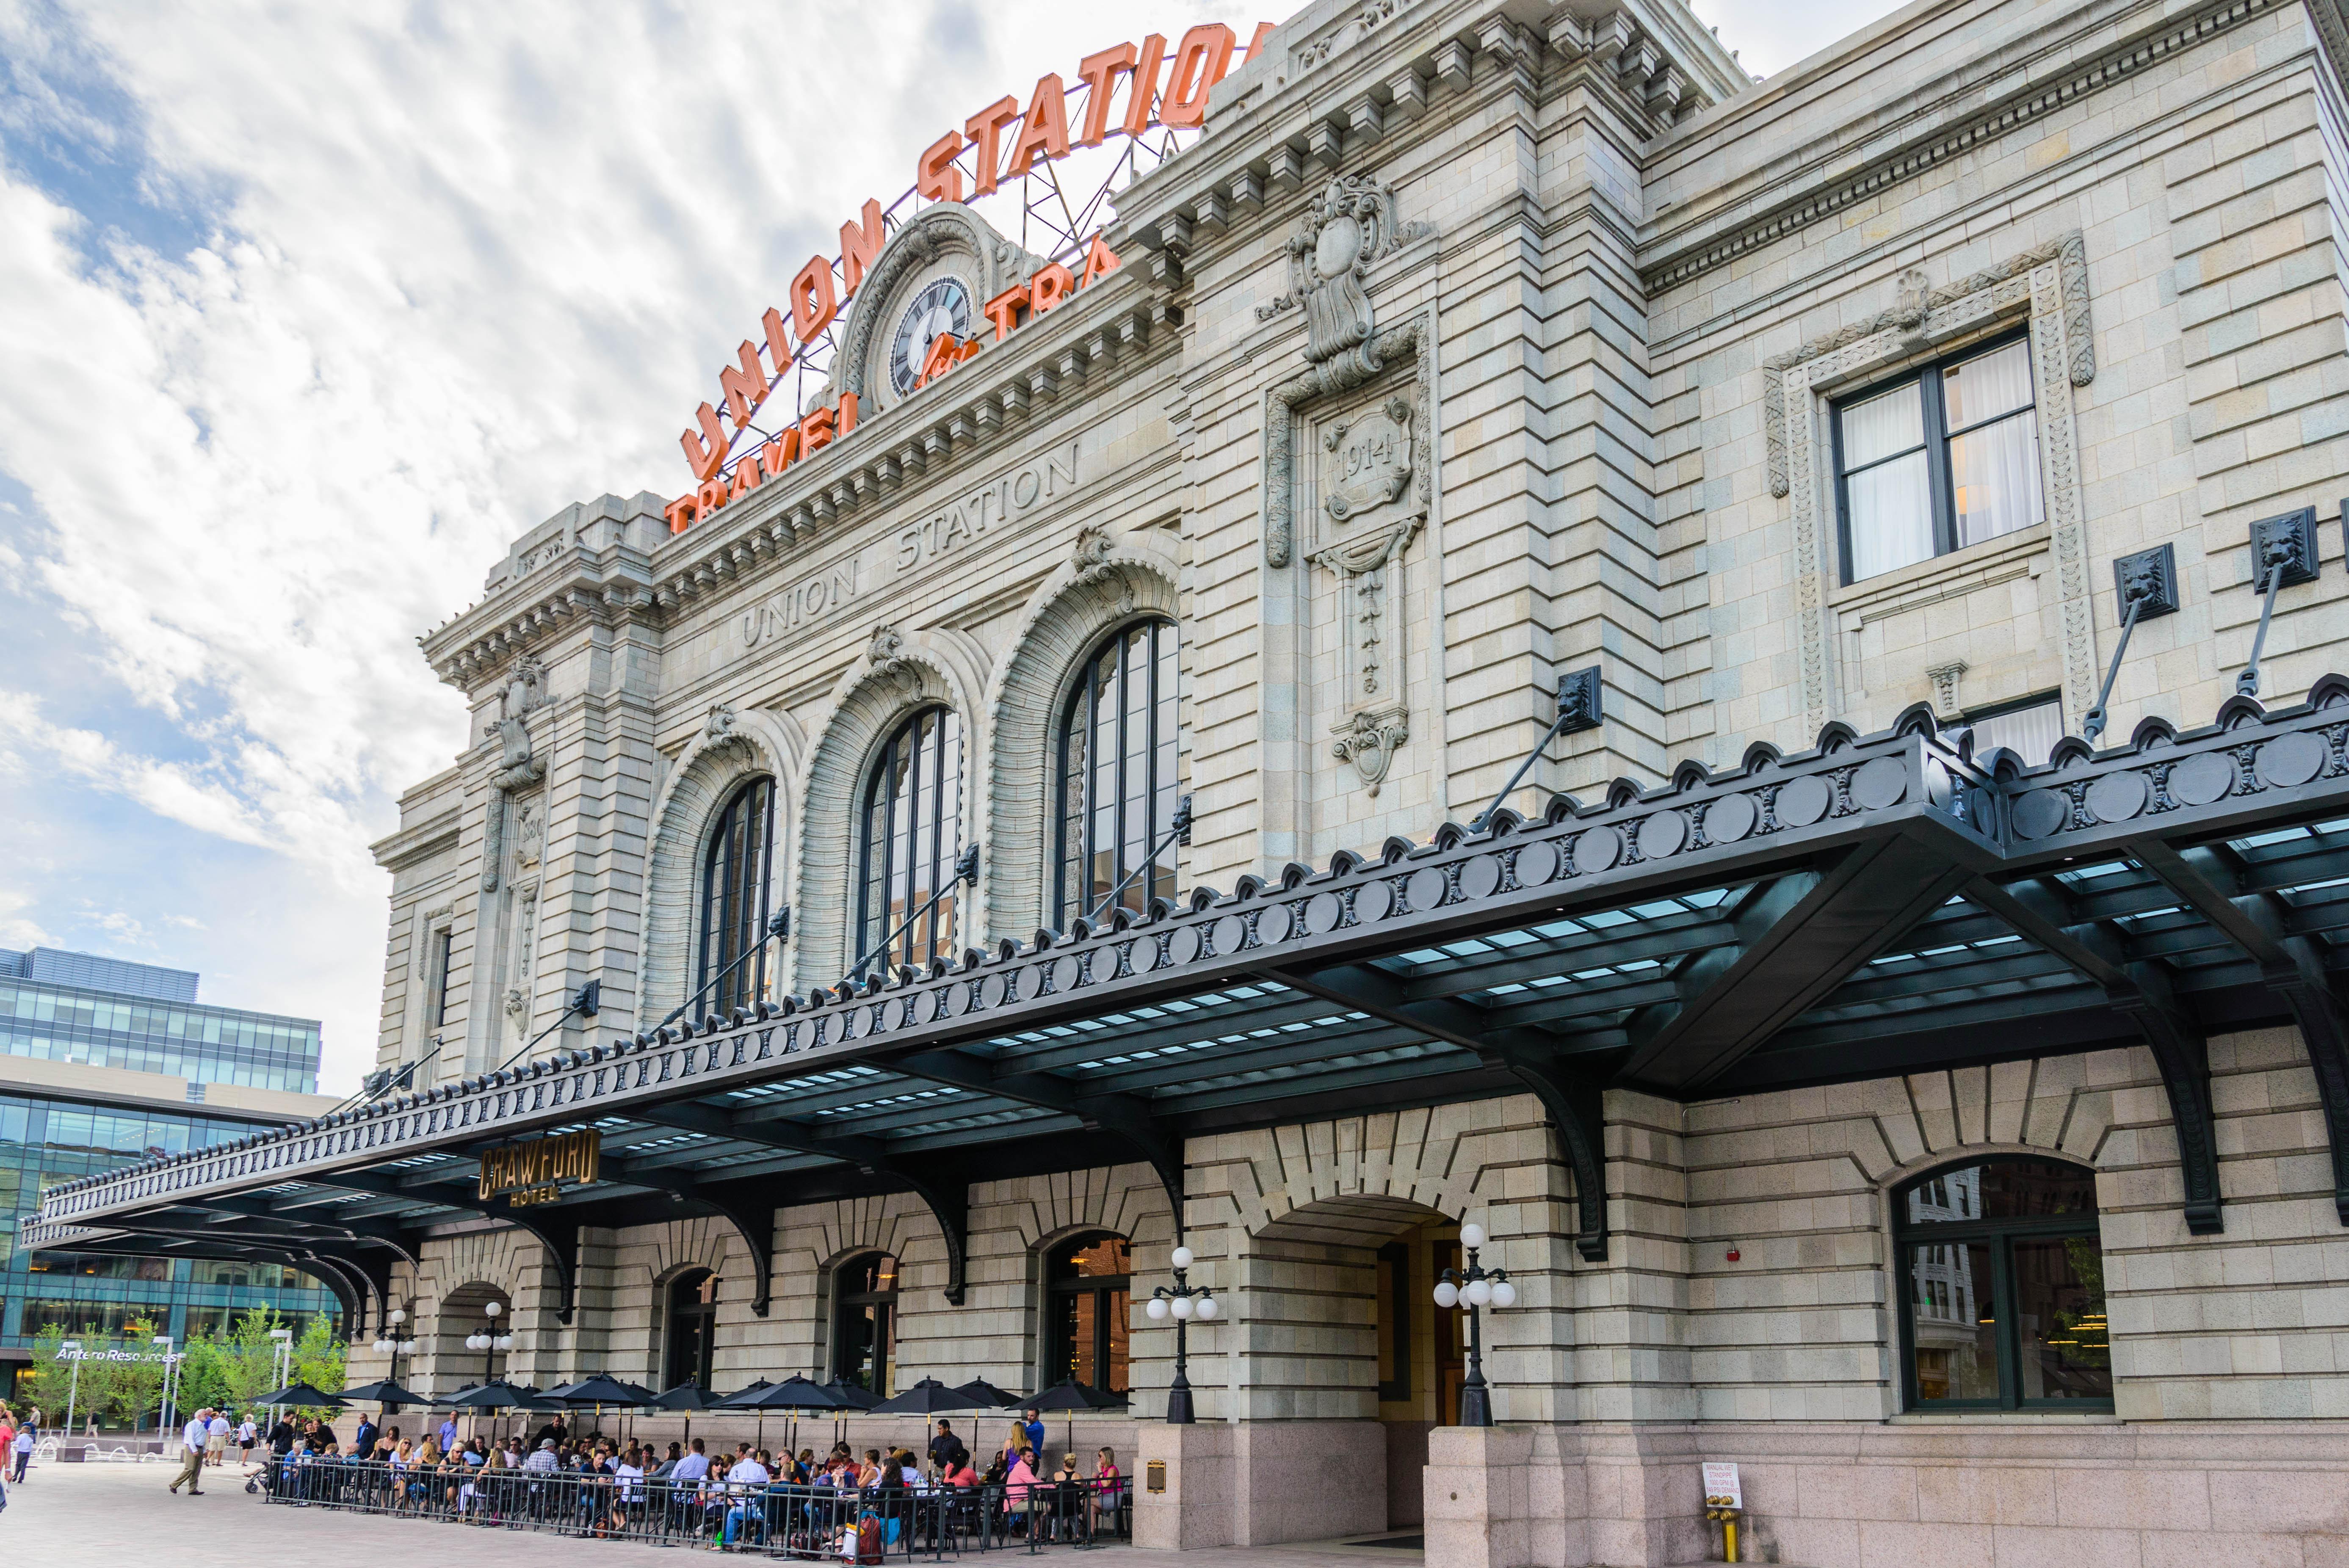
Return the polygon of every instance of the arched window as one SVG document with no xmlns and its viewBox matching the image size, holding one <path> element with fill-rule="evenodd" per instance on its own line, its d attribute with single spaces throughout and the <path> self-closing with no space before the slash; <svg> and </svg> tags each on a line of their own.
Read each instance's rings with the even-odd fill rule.
<svg viewBox="0 0 2349 1568">
<path fill-rule="evenodd" d="M 663 1390 L 691 1381 L 708 1388 L 711 1384 L 719 1280 L 710 1271 L 696 1269 L 685 1272 L 672 1281 L 667 1291 L 667 1320 Z"/>
<path fill-rule="evenodd" d="M 888 1253 L 874 1253 L 854 1258 L 836 1270 L 833 1346 L 834 1376 L 885 1397 L 893 1352 L 897 1288 L 897 1260 Z"/>
<path fill-rule="evenodd" d="M 1045 1353 L 1042 1382 L 1049 1386 L 1072 1379 L 1105 1392 L 1127 1393 L 1131 1319 L 1129 1242 L 1120 1235 L 1098 1233 L 1070 1239 L 1052 1249 L 1046 1258 Z"/>
<path fill-rule="evenodd" d="M 871 965 L 883 971 L 899 965 L 921 965 L 953 950 L 956 922 L 955 867 L 961 846 L 962 747 L 958 717 L 948 707 L 926 707 L 909 716 L 892 731 L 876 758 L 865 787 L 861 846 L 858 954 L 872 954 Z M 899 932 L 936 894 L 936 903 Z"/>
<path fill-rule="evenodd" d="M 1933 1172 L 1894 1192 L 1901 1329 L 1906 1344 L 1907 1397 L 1911 1408 L 2109 1409 L 2113 1390 L 2094 1173 L 2065 1162 L 2033 1158 L 1998 1158 Z"/>
<path fill-rule="evenodd" d="M 766 940 L 774 865 L 774 779 L 761 777 L 739 788 L 717 820 L 706 848 L 696 987 L 710 986 L 697 1005 L 695 1016 L 749 1006 L 770 993 L 773 955 Z"/>
<path fill-rule="evenodd" d="M 1174 623 L 1161 619 L 1130 624 L 1102 643 L 1086 662 L 1061 717 L 1058 738 L 1054 923 L 1064 930 L 1078 917 L 1098 922 L 1117 889 L 1115 903 L 1140 913 L 1154 897 L 1173 898 L 1176 882 L 1172 846 L 1152 858 L 1172 826 L 1179 795 L 1177 759 L 1177 632 Z"/>
</svg>

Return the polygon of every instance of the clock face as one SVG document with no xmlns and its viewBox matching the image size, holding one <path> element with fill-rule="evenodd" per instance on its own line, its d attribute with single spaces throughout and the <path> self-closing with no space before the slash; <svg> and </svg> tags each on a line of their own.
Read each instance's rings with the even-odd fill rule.
<svg viewBox="0 0 2349 1568">
<path fill-rule="evenodd" d="M 911 394 L 932 344 L 940 335 L 950 334 L 958 339 L 969 338 L 973 315 L 972 296 L 959 278 L 939 277 L 924 287 L 906 306 L 891 346 L 888 369 L 890 385 L 899 397 Z"/>
</svg>

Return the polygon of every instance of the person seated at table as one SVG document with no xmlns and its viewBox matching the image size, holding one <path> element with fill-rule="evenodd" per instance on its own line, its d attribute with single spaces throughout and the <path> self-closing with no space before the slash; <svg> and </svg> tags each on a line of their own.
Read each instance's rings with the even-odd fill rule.
<svg viewBox="0 0 2349 1568">
<path fill-rule="evenodd" d="M 1041 1481 L 1031 1462 L 1032 1456 L 1024 1440 L 1005 1479 L 1005 1508 L 1007 1514 L 1025 1519 L 1035 1511 Z"/>
<path fill-rule="evenodd" d="M 752 1495 L 763 1491 L 772 1479 L 771 1470 L 761 1460 L 762 1453 L 754 1456 L 748 1443 L 738 1444 L 739 1458 L 726 1475 L 728 1502 L 724 1526 L 712 1549 L 743 1540 L 754 1529 L 763 1530 L 762 1510 Z"/>
<path fill-rule="evenodd" d="M 615 1528 L 625 1529 L 642 1519 L 645 1511 L 645 1480 L 651 1454 L 632 1442 L 618 1457 L 614 1468 L 616 1511 L 620 1522 Z"/>
<path fill-rule="evenodd" d="M 972 1467 L 968 1450 L 964 1450 L 954 1456 L 941 1470 L 939 1479 L 942 1485 L 959 1491 L 969 1491 L 980 1485 L 980 1476 Z"/>
</svg>

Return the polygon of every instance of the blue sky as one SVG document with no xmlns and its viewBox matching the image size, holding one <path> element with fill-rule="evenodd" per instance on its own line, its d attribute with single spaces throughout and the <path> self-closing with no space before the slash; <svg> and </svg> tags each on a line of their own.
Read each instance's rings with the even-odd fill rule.
<svg viewBox="0 0 2349 1568">
<path fill-rule="evenodd" d="M 867 194 L 894 198 L 920 148 L 958 114 L 1104 43 L 1212 17 L 1248 34 L 1259 13 L 1225 1 L 1088 6 L 1085 36 L 1071 38 L 1063 6 L 881 1 L 852 7 L 710 8 L 666 4 L 330 6 L 0 0 L 0 947 L 48 944 L 202 971 L 206 1000 L 324 1019 L 328 1088 L 345 1090 L 372 1059 L 387 887 L 366 846 L 396 826 L 398 791 L 448 764 L 464 734 L 460 699 L 424 667 L 413 637 L 473 601 L 508 539 L 574 499 L 678 487 L 676 430 L 736 338 Z M 1758 74 L 1778 71 L 1893 7 L 1705 0 L 1696 7 Z"/>
</svg>

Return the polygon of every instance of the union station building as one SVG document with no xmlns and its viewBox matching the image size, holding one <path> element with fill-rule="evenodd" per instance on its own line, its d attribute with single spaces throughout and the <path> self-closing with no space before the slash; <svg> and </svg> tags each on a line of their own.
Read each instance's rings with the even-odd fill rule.
<svg viewBox="0 0 2349 1568">
<path fill-rule="evenodd" d="M 1138 1540 L 1181 1549 L 1417 1532 L 1444 1568 L 1683 1564 L 1717 1552 L 1700 1465 L 1739 1466 L 1751 1557 L 1791 1563 L 2335 1563 L 2349 1515 L 2349 362 L 2343 0 L 1922 0 L 1765 81 L 1678 0 L 1321 0 L 1257 36 L 1143 49 L 1175 138 L 1065 247 L 1004 222 L 995 160 L 1048 158 L 1061 86 L 972 120 L 978 149 L 793 284 L 763 351 L 831 355 L 767 420 L 756 341 L 687 440 L 691 489 L 581 501 L 525 531 L 423 654 L 471 703 L 471 729 L 375 851 L 392 878 L 376 1098 L 303 1126 L 52 1188 L 26 1243 L 291 1262 L 341 1295 L 360 1377 L 391 1310 L 409 1314 L 410 1387 L 622 1377 L 1087 1385 L 1128 1398 L 1075 1428 L 1139 1475 Z M 1164 1421 L 1178 1330 L 1143 1311 L 1180 1242 L 1221 1311 L 1186 1326 L 1195 1424 Z M 1469 1325 L 1432 1295 L 1473 1224 L 1515 1295 Z M 468 1350 L 496 1302 L 513 1348 Z M 1458 1424 L 1480 1374 L 1495 1424 Z"/>
</svg>

